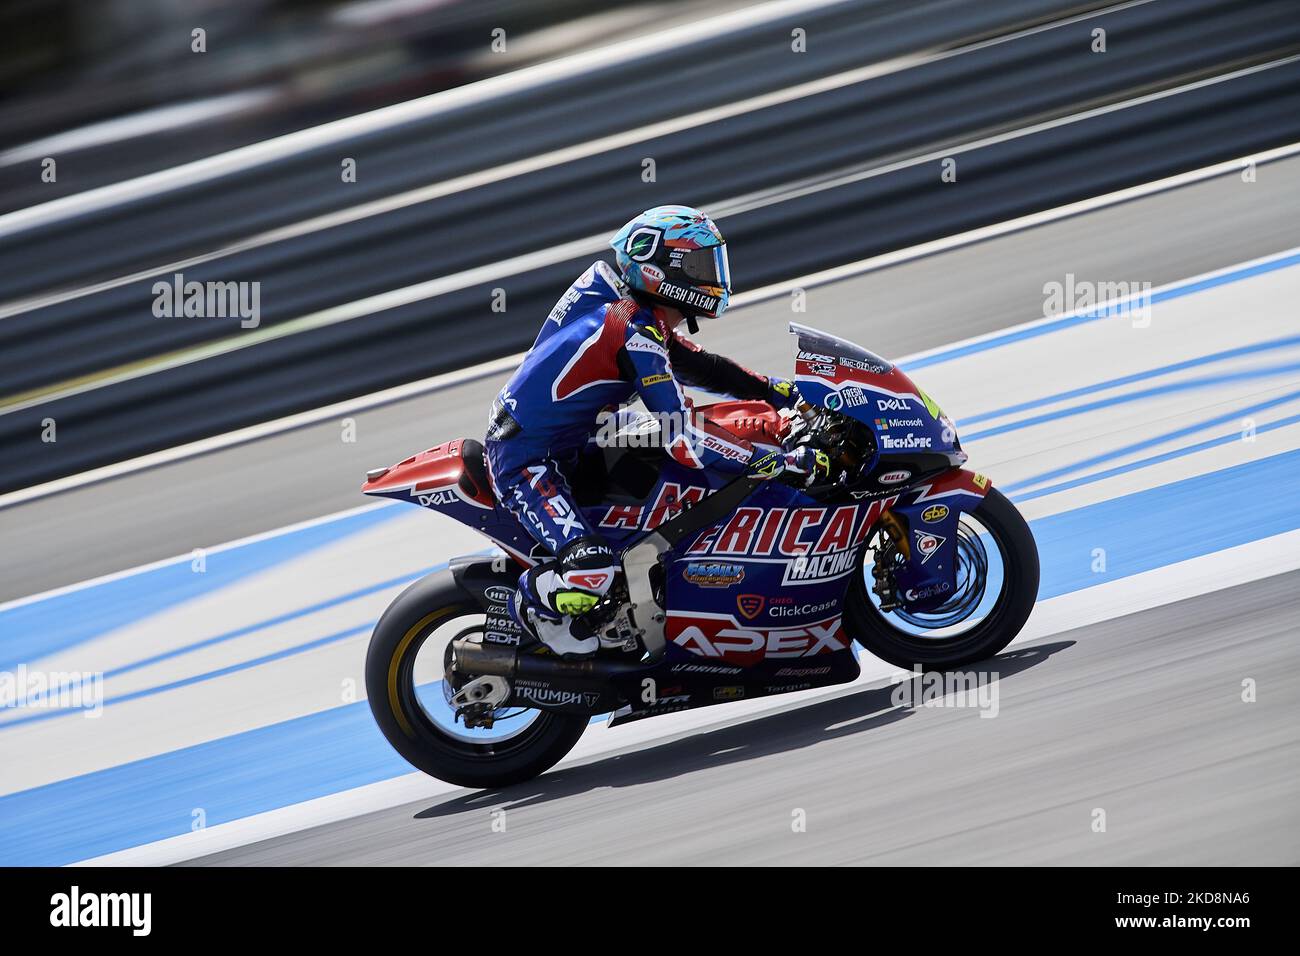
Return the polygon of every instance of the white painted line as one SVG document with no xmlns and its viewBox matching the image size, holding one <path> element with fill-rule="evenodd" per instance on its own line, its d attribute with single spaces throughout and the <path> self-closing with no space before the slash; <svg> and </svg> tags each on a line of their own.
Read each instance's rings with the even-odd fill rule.
<svg viewBox="0 0 1300 956">
<path fill-rule="evenodd" d="M 1015 647 L 1067 633 L 1072 630 L 1300 569 L 1300 531 L 1292 531 L 1099 585 L 1038 603 L 1023 632 L 1008 646 Z M 393 779 L 289 806 L 148 844 L 82 861 L 75 866 L 162 866 L 422 800 L 431 799 L 460 789 L 417 772 Z M 846 686 L 890 683 L 907 676 L 907 672 L 864 655 L 862 676 L 852 684 L 668 715 L 614 729 L 595 724 L 559 767 L 627 748 L 704 733 L 715 728 L 842 694 Z"/>
<path fill-rule="evenodd" d="M 714 123 L 748 112 L 819 93 L 925 62 L 929 58 L 920 55 L 893 60 L 677 118 L 646 125 L 431 184 L 266 231 L 207 252 L 79 288 L 40 294 L 0 305 L 0 319 L 98 293 L 158 275 L 177 272 L 210 261 L 488 185 L 568 163 L 647 140 Z M 593 240 L 578 240 L 584 250 L 592 245 Z"/>
<path fill-rule="evenodd" d="M 162 131 L 172 131 L 220 117 L 257 110 L 274 98 L 274 93 L 268 87 L 254 90 L 222 94 L 148 109 L 129 115 L 93 122 L 73 130 L 58 133 L 0 152 L 0 167 L 40 158 L 103 145 Z"/>
<path fill-rule="evenodd" d="M 243 171 L 284 158 L 455 110 L 593 71 L 621 61 L 627 61 L 691 45 L 745 28 L 835 5 L 844 0 L 773 0 L 765 3 L 576 54 L 257 143 L 164 170 L 87 191 L 0 216 L 0 237 Z"/>
<path fill-rule="evenodd" d="M 679 117 L 637 127 L 371 201 L 259 233 L 211 251 L 78 288 L 40 294 L 0 305 L 0 319 L 94 294 L 154 276 L 183 270 L 206 262 L 539 171 L 634 144 L 717 123 L 755 111 L 836 90 L 882 76 L 989 47 L 1153 0 L 1132 0 L 1118 5 L 949 50 L 910 54 Z M 799 195 L 885 173 L 931 159 L 995 143 L 1020 134 L 1012 133 L 977 140 L 966 146 L 869 170 L 857 170 L 829 185 L 809 181 L 791 195 Z M 784 200 L 770 198 L 773 189 L 717 205 L 717 217 Z M 1031 133 L 1060 124 L 1060 120 L 1030 128 Z M 1096 115 L 1097 111 L 1089 111 L 1078 118 Z"/>
<path fill-rule="evenodd" d="M 0 603 L 0 612 L 6 611 L 172 565 L 193 560 L 193 552 L 167 558 L 30 595 Z M 207 556 L 345 519 L 363 513 L 397 505 L 395 501 L 378 501 L 296 523 L 201 549 Z"/>
</svg>

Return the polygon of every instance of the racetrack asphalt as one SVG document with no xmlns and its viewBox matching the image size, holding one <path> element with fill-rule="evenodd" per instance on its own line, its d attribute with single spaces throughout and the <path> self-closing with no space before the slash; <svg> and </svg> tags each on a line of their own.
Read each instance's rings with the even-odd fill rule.
<svg viewBox="0 0 1300 956">
<path fill-rule="evenodd" d="M 1300 611 L 1300 572 L 1292 572 L 1066 632 L 1013 649 L 972 671 L 996 684 L 996 717 L 984 718 L 979 707 L 903 707 L 893 700 L 897 685 L 859 686 L 758 719 L 727 722 L 721 706 L 718 723 L 691 736 L 648 744 L 570 765 L 525 784 L 495 792 L 465 791 L 388 809 L 190 861 L 208 865 L 373 865 L 492 866 L 533 863 L 651 865 L 877 864 L 1294 865 L 1300 861 L 1300 741 L 1294 717 L 1300 704 L 1300 658 L 1294 652 L 1294 623 Z M 1247 682 L 1253 682 L 1255 700 L 1244 700 Z M 807 829 L 792 826 L 802 813 Z"/>
</svg>

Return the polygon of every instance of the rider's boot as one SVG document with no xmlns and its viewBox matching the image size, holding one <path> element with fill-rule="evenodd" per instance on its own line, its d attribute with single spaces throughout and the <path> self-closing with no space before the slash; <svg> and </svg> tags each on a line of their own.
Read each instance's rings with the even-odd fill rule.
<svg viewBox="0 0 1300 956">
<path fill-rule="evenodd" d="M 563 655 L 588 656 L 599 649 L 599 639 L 595 636 L 579 637 L 573 633 L 572 627 L 580 622 L 580 618 L 552 614 L 535 606 L 525 606 L 522 588 L 517 594 L 511 610 L 516 622 L 557 654 Z"/>
<path fill-rule="evenodd" d="M 517 623 L 557 653 L 565 655 L 590 655 L 600 648 L 599 638 L 584 626 L 581 616 L 592 609 L 608 591 L 618 573 L 617 561 L 608 545 L 594 535 L 573 540 L 562 550 L 556 559 L 528 570 L 521 574 L 515 600 L 511 609 Z"/>
</svg>

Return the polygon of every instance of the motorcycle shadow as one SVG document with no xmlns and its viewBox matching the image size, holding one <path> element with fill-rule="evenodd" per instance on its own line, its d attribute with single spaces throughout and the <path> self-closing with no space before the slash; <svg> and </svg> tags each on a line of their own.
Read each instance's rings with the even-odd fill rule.
<svg viewBox="0 0 1300 956">
<path fill-rule="evenodd" d="M 534 780 L 501 789 L 469 791 L 415 813 L 414 819 L 434 819 L 482 809 L 532 806 L 605 788 L 632 787 L 799 749 L 843 736 L 881 729 L 911 716 L 916 708 L 898 700 L 899 680 L 883 686 L 869 687 L 810 704 L 792 704 L 791 709 L 639 749 L 604 755 L 553 770 Z M 1017 648 L 959 672 L 980 682 L 1003 681 L 1048 660 L 1052 656 L 1075 645 L 1074 640 Z M 726 720 L 725 705 L 719 705 L 718 720 Z"/>
</svg>

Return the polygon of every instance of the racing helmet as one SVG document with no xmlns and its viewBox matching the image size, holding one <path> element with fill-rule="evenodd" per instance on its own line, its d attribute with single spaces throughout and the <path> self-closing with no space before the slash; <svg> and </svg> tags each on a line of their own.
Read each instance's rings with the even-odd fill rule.
<svg viewBox="0 0 1300 956">
<path fill-rule="evenodd" d="M 619 272 L 636 296 L 676 308 L 691 320 L 696 317 L 717 318 L 727 309 L 731 288 L 725 240 L 714 222 L 701 210 L 681 205 L 664 205 L 649 209 L 629 221 L 611 240 Z"/>
</svg>

